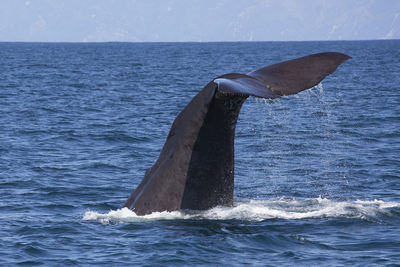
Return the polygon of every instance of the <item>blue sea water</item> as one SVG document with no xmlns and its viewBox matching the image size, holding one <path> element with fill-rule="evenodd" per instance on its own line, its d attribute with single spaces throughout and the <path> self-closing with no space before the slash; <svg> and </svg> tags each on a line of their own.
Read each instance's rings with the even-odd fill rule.
<svg viewBox="0 0 400 267">
<path fill-rule="evenodd" d="M 400 265 L 400 40 L 387 41 L 200 43 L 0 43 L 0 265 L 108 265 L 150 266 L 203 265 L 306 265 Z M 250 98 L 245 102 L 238 120 L 235 145 L 235 206 L 219 207 L 206 211 L 162 212 L 140 217 L 121 206 L 157 158 L 173 119 L 201 88 L 215 77 L 228 72 L 246 73 L 269 64 L 323 51 L 339 51 L 353 56 L 316 87 L 296 95 L 273 100 Z"/>
</svg>

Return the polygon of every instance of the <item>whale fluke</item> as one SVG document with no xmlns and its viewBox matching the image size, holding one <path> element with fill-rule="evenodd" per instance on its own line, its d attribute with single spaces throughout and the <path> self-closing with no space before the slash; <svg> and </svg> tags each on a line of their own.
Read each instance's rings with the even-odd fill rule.
<svg viewBox="0 0 400 267">
<path fill-rule="evenodd" d="M 203 210 L 220 205 L 233 205 L 234 171 L 234 141 L 236 122 L 243 102 L 250 96 L 266 98 L 276 98 L 281 96 L 294 94 L 317 85 L 328 75 L 334 72 L 338 66 L 350 57 L 344 54 L 335 52 L 326 52 L 307 56 L 271 65 L 246 74 L 235 73 L 225 74 L 214 79 L 203 88 L 180 113 L 174 121 L 158 159 L 152 167 L 147 170 L 142 181 L 123 206 L 129 208 L 139 215 L 149 214 L 153 212 L 170 211 L 182 209 Z"/>
</svg>

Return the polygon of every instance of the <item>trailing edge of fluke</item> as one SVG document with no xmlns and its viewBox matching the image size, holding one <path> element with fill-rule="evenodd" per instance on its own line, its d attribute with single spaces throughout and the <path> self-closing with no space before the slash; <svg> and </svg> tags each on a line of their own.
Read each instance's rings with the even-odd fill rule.
<svg viewBox="0 0 400 267">
<path fill-rule="evenodd" d="M 247 97 L 252 96 L 264 98 L 276 98 L 281 96 L 294 94 L 317 85 L 328 75 L 334 72 L 339 65 L 351 57 L 342 53 L 332 52 L 326 52 L 303 57 L 267 66 L 247 74 L 233 73 L 225 74 L 214 79 L 205 86 L 178 115 L 173 123 L 165 143 L 155 164 L 147 170 L 142 181 L 134 191 L 123 206 L 129 208 L 139 215 L 145 215 L 153 212 L 172 211 L 181 209 L 204 210 L 220 205 L 233 205 L 234 173 L 234 140 L 236 123 L 241 106 Z"/>
</svg>

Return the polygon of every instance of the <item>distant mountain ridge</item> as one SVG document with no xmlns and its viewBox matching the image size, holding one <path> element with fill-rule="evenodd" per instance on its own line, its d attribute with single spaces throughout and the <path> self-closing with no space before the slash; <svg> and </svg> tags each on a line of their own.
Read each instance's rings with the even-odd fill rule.
<svg viewBox="0 0 400 267">
<path fill-rule="evenodd" d="M 81 1 L 75 0 L 43 0 L 39 2 L 31 0 L 22 1 L 6 0 L 0 3 L 0 41 L 60 41 L 83 42 L 122 41 L 138 42 L 145 41 L 287 41 L 314 40 L 354 40 L 377 39 L 400 39 L 400 0 L 365 0 L 361 1 L 345 0 L 316 0 L 282 0 L 278 1 L 270 0 L 195 0 L 191 1 L 177 0 L 154 1 L 114 0 Z"/>
</svg>

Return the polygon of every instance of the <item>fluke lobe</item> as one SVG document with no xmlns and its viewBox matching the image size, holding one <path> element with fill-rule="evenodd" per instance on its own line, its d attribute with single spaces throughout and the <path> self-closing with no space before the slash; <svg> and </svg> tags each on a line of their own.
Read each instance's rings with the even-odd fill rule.
<svg viewBox="0 0 400 267">
<path fill-rule="evenodd" d="M 234 177 L 234 144 L 235 128 L 240 108 L 247 97 L 252 96 L 264 98 L 275 98 L 287 95 L 294 94 L 317 85 L 328 75 L 334 72 L 338 66 L 350 57 L 344 54 L 335 52 L 326 52 L 307 56 L 271 65 L 246 74 L 232 73 L 220 76 L 208 83 L 191 101 L 181 112 L 174 121 L 158 159 L 152 167 L 147 170 L 142 181 L 123 206 L 132 210 L 138 215 L 145 215 L 153 212 L 172 211 L 181 209 L 204 210 L 220 205 L 233 205 Z"/>
</svg>

